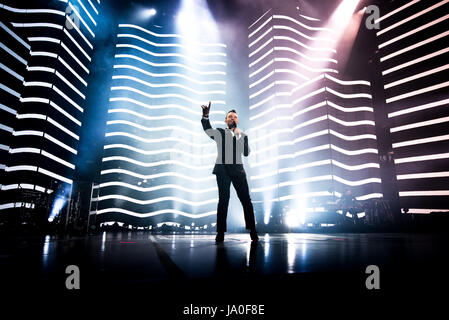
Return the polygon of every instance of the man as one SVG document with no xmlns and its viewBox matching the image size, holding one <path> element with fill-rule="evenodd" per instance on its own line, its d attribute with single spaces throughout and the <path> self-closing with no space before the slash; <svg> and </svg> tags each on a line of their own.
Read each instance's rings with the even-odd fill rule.
<svg viewBox="0 0 449 320">
<path fill-rule="evenodd" d="M 215 241 L 219 243 L 224 241 L 224 234 L 226 231 L 226 222 L 230 193 L 230 184 L 232 183 L 241 202 L 244 210 L 245 227 L 250 230 L 250 236 L 252 241 L 258 241 L 258 237 L 255 226 L 254 210 L 251 201 L 246 175 L 242 161 L 241 154 L 247 157 L 250 153 L 250 149 L 248 143 L 248 136 L 237 127 L 238 123 L 238 116 L 235 110 L 230 110 L 225 117 L 226 129 L 221 128 L 213 129 L 210 124 L 209 115 L 211 101 L 208 106 L 202 105 L 203 115 L 201 121 L 203 128 L 207 135 L 217 143 L 217 159 L 212 173 L 216 175 L 217 182 L 219 193 L 219 200 L 217 208 L 217 233 Z"/>
</svg>

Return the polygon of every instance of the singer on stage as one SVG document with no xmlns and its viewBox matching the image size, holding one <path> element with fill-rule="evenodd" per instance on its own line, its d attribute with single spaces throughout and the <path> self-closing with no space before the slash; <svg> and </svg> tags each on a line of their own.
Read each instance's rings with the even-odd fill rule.
<svg viewBox="0 0 449 320">
<path fill-rule="evenodd" d="M 210 124 L 209 117 L 211 102 L 209 102 L 208 106 L 202 105 L 203 115 L 201 122 L 204 130 L 208 136 L 216 142 L 218 151 L 215 165 L 212 173 L 216 175 L 217 182 L 219 193 L 219 200 L 217 208 L 217 233 L 215 241 L 219 243 L 224 241 L 224 234 L 226 231 L 226 223 L 228 207 L 230 195 L 230 184 L 232 183 L 244 210 L 245 225 L 246 229 L 250 230 L 250 236 L 252 241 L 258 241 L 258 236 L 256 231 L 255 222 L 254 211 L 250 196 L 246 175 L 243 165 L 241 155 L 248 156 L 250 152 L 248 141 L 248 136 L 237 127 L 238 123 L 238 116 L 235 110 L 230 110 L 227 114 L 225 120 L 227 127 L 226 129 L 220 128 L 213 129 Z"/>
</svg>

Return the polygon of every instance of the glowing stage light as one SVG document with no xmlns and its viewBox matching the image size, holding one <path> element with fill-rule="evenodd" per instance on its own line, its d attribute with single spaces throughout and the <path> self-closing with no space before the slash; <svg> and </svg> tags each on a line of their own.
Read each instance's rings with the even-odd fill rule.
<svg viewBox="0 0 449 320">
<path fill-rule="evenodd" d="M 48 222 L 52 222 L 58 215 L 61 211 L 65 204 L 67 200 L 66 198 L 58 195 L 54 201 L 50 216 L 49 215 Z"/>
</svg>

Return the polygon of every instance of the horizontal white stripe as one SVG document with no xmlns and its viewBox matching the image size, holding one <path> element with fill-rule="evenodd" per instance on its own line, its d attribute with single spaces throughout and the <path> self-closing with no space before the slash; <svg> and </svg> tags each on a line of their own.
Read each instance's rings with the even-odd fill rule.
<svg viewBox="0 0 449 320">
<path fill-rule="evenodd" d="M 437 190 L 433 191 L 403 191 L 399 192 L 399 196 L 402 197 L 421 196 L 449 196 L 449 190 Z"/>
<path fill-rule="evenodd" d="M 215 144 L 214 142 L 202 143 L 198 143 L 190 142 L 189 140 L 176 137 L 170 137 L 172 136 L 162 138 L 154 139 L 146 138 L 133 134 L 125 132 L 108 132 L 104 135 L 107 137 L 119 136 L 123 137 L 127 137 L 141 142 L 148 143 L 174 142 L 176 142 L 180 143 L 184 145 L 187 145 L 193 148 L 202 148 L 210 146 L 214 146 Z"/>
<path fill-rule="evenodd" d="M 421 73 L 415 74 L 411 76 L 389 83 L 384 86 L 385 89 L 389 89 L 396 86 L 428 76 L 449 69 L 449 64 L 443 66 L 426 71 Z M 449 53 L 449 49 L 448 47 L 448 51 Z"/>
<path fill-rule="evenodd" d="M 300 171 L 306 168 L 308 168 L 325 165 L 334 165 L 343 169 L 351 171 L 355 171 L 362 170 L 368 168 L 380 168 L 380 165 L 376 163 L 368 163 L 357 165 L 350 165 L 344 164 L 335 160 L 323 160 L 307 163 L 292 167 L 287 167 L 279 168 L 273 171 L 266 173 L 258 175 L 251 176 L 250 179 L 253 180 L 263 179 L 269 177 L 276 176 L 283 173 Z"/>
<path fill-rule="evenodd" d="M 182 58 L 186 60 L 191 61 L 197 64 L 202 65 L 211 66 L 215 65 L 220 66 L 226 66 L 226 62 L 220 61 L 211 61 L 213 62 L 206 61 L 202 61 L 183 54 L 175 53 L 159 53 L 144 49 L 142 47 L 130 44 L 117 44 L 116 47 L 119 48 L 131 48 L 145 53 L 152 56 L 157 57 L 177 57 Z"/>
<path fill-rule="evenodd" d="M 38 168 L 38 172 L 42 173 L 46 175 L 64 182 L 71 185 L 73 182 L 72 180 L 65 177 L 52 172 L 48 170 L 42 168 Z"/>
<path fill-rule="evenodd" d="M 202 218 L 208 216 L 216 215 L 216 211 L 212 211 L 203 213 L 193 214 L 187 213 L 179 210 L 173 209 L 167 209 L 159 210 L 147 213 L 140 213 L 120 208 L 109 208 L 105 209 L 101 209 L 96 212 L 97 215 L 108 213 L 112 213 L 116 212 L 136 217 L 144 218 L 161 215 L 167 213 L 181 215 L 190 218 Z"/>
<path fill-rule="evenodd" d="M 278 162 L 283 159 L 293 159 L 305 154 L 311 153 L 323 150 L 331 149 L 343 154 L 351 156 L 363 154 L 368 153 L 378 154 L 378 150 L 371 148 L 355 150 L 348 150 L 329 144 L 324 144 L 326 145 L 317 146 L 307 149 L 299 151 L 292 153 L 288 153 L 273 157 L 268 158 L 262 161 L 253 161 L 249 162 L 250 167 L 257 167 L 269 164 L 274 162 L 274 163 Z M 254 157 L 251 154 L 250 157 Z"/>
<path fill-rule="evenodd" d="M 305 24 L 291 17 L 283 15 L 273 15 L 274 20 L 275 19 L 279 19 L 286 20 L 293 22 L 298 25 L 309 30 L 316 31 L 326 31 L 331 33 L 331 34 L 335 32 L 333 29 L 324 27 L 312 27 Z"/>
<path fill-rule="evenodd" d="M 106 144 L 105 146 L 104 144 L 104 149 L 125 149 L 133 151 L 142 154 L 147 155 L 151 155 L 169 153 L 177 153 L 196 159 L 212 158 L 216 158 L 216 154 L 213 153 L 209 154 L 201 155 L 185 152 L 185 151 L 173 148 L 171 149 L 147 150 L 136 148 L 132 146 L 124 144 Z"/>
<path fill-rule="evenodd" d="M 52 23 L 17 23 L 11 22 L 11 23 L 14 27 L 21 28 L 40 28 L 44 27 L 53 28 L 61 30 L 63 29 L 62 25 L 60 25 Z"/>
<path fill-rule="evenodd" d="M 375 183 L 381 183 L 381 179 L 377 178 L 369 178 L 360 180 L 352 181 L 341 178 L 335 175 L 326 175 L 324 176 L 318 176 L 286 181 L 266 186 L 259 188 L 252 188 L 250 192 L 262 192 L 276 189 L 287 186 L 292 186 L 300 184 L 321 181 L 334 180 L 346 185 L 351 186 L 358 186 L 366 184 Z"/>
<path fill-rule="evenodd" d="M 392 127 L 390 130 L 391 133 L 407 130 L 415 128 L 433 125 L 442 123 L 449 122 L 449 117 L 442 117 L 444 118 L 440 118 L 426 121 L 413 123 L 414 124 L 405 125 L 396 127 Z"/>
<path fill-rule="evenodd" d="M 422 144 L 449 140 L 449 134 L 447 135 L 435 136 L 433 137 L 418 139 L 406 141 L 395 143 L 392 144 L 393 148 L 398 148 L 406 146 L 417 145 Z"/>
<path fill-rule="evenodd" d="M 194 194 L 201 194 L 209 192 L 215 192 L 219 189 L 217 187 L 198 189 L 193 189 L 189 187 L 185 187 L 181 185 L 173 184 L 167 184 L 159 185 L 152 187 L 142 187 L 127 183 L 118 181 L 112 181 L 108 182 L 102 183 L 98 187 L 103 188 L 114 186 L 117 186 L 132 189 L 141 192 L 149 192 L 166 189 L 175 189 Z"/>
<path fill-rule="evenodd" d="M 377 36 L 379 36 L 400 26 L 421 16 L 447 3 L 449 3 L 449 0 L 444 0 L 440 2 L 417 13 L 406 18 L 392 25 L 377 32 Z"/>
<path fill-rule="evenodd" d="M 447 104 L 449 104 L 449 99 L 444 99 L 446 100 L 442 100 L 418 106 L 407 108 L 399 111 L 393 112 L 388 114 L 388 117 L 391 118 L 406 114 L 420 111 L 440 106 Z"/>
<path fill-rule="evenodd" d="M 149 180 L 164 177 L 174 177 L 187 180 L 194 182 L 203 182 L 215 180 L 215 177 L 209 176 L 198 178 L 192 177 L 181 173 L 175 172 L 163 172 L 155 174 L 147 175 L 137 173 L 133 171 L 122 169 L 108 169 L 101 171 L 101 175 L 114 174 L 124 174 L 136 177 L 141 179 L 145 179 Z"/>
<path fill-rule="evenodd" d="M 29 208 L 34 208 L 34 204 L 33 203 L 19 202 L 14 202 L 16 203 L 12 203 L 0 204 L 0 210 L 3 210 L 15 208 L 24 208 L 22 207 Z"/>
<path fill-rule="evenodd" d="M 385 19 L 386 19 L 392 16 L 397 13 L 398 13 L 412 5 L 417 3 L 421 1 L 419 0 L 414 0 L 386 14 L 379 18 L 380 19 L 375 20 L 376 25 Z"/>
<path fill-rule="evenodd" d="M 173 165 L 180 166 L 193 170 L 199 170 L 212 169 L 214 165 L 202 165 L 194 164 L 196 165 L 191 165 L 185 162 L 174 160 L 166 160 L 151 162 L 144 162 L 136 160 L 135 159 L 123 156 L 113 156 L 109 157 L 106 157 L 102 159 L 103 162 L 112 161 L 123 161 L 127 162 L 143 167 L 152 167 L 166 165 Z"/>
<path fill-rule="evenodd" d="M 14 137 L 15 136 L 25 136 L 29 135 L 34 136 L 40 136 L 45 138 L 49 140 L 67 150 L 77 155 L 77 151 L 48 134 L 43 132 L 31 130 L 20 130 L 22 131 L 17 131 L 13 132 Z"/>
<path fill-rule="evenodd" d="M 189 108 L 182 105 L 174 104 L 152 104 L 152 105 L 144 103 L 138 100 L 125 97 L 116 97 L 108 99 L 111 102 L 126 102 L 134 104 L 142 107 L 149 110 L 164 109 L 179 109 L 187 113 L 195 115 L 201 116 L 200 112 L 192 110 L 192 108 Z M 131 110 L 121 111 L 119 112 L 126 112 L 137 116 L 146 119 L 153 119 L 153 117 L 148 116 L 135 112 Z M 210 115 L 216 114 L 217 115 L 225 115 L 225 111 L 219 110 L 217 111 L 210 111 Z M 114 109 L 111 108 L 108 112 L 112 113 Z M 213 104 L 217 101 L 211 100 Z M 184 119 L 187 121 L 192 121 L 188 119 Z M 123 109 L 115 109 L 116 110 L 125 110 Z M 215 121 L 210 122 L 215 124 Z M 115 111 L 118 112 L 120 111 Z"/>
<path fill-rule="evenodd" d="M 362 93 L 348 94 L 344 94 L 332 89 L 328 87 L 326 87 L 326 91 L 331 93 L 339 97 L 346 99 L 350 99 L 363 98 L 372 99 L 372 96 L 369 94 Z"/>
<path fill-rule="evenodd" d="M 119 38 L 131 38 L 136 39 L 143 42 L 155 47 L 169 47 L 182 48 L 187 50 L 191 50 L 192 48 L 188 46 L 182 44 L 174 43 L 157 43 L 133 34 L 117 34 L 118 39 Z M 196 53 L 199 55 L 212 56 L 226 56 L 226 53 L 218 51 L 213 52 L 209 51 L 212 50 L 208 48 L 206 52 L 197 51 Z M 222 47 L 225 45 L 219 44 L 208 43 L 204 43 L 199 46 L 210 47 Z"/>
<path fill-rule="evenodd" d="M 111 121 L 107 121 L 107 125 L 115 125 L 115 124 L 132 126 L 133 127 L 147 132 L 151 132 L 166 131 L 164 132 L 179 131 L 180 136 L 181 135 L 188 135 L 192 136 L 196 139 L 201 139 L 204 137 L 204 133 L 202 131 L 200 132 L 195 132 L 191 130 L 185 128 L 181 126 L 157 126 L 159 127 L 151 126 L 147 126 L 141 125 L 135 122 L 124 120 L 109 120 Z M 142 115 L 140 115 L 144 117 L 146 116 Z M 192 125 L 194 124 L 193 122 Z"/>
<path fill-rule="evenodd" d="M 417 90 L 403 94 L 386 99 L 386 103 L 389 103 L 401 100 L 418 95 L 429 92 L 444 88 L 449 86 L 449 81 L 442 83 L 428 87 Z"/>
<path fill-rule="evenodd" d="M 436 160 L 445 159 L 449 159 L 449 153 L 443 153 L 441 154 L 435 154 L 420 156 L 409 157 L 403 158 L 399 158 L 394 160 L 396 164 L 405 163 L 416 162 L 423 161 Z"/>
<path fill-rule="evenodd" d="M 220 85 L 224 85 L 227 83 L 224 81 L 219 80 L 205 81 L 201 81 L 183 74 L 179 73 L 153 73 L 131 65 L 114 65 L 114 69 L 128 69 L 140 72 L 151 77 L 157 77 L 155 78 L 164 77 L 177 77 L 185 79 L 189 81 L 189 82 L 193 82 L 202 85 L 211 85 L 216 84 Z"/>
<path fill-rule="evenodd" d="M 201 206 L 209 204 L 215 204 L 218 202 L 218 198 L 208 199 L 210 200 L 196 201 L 191 201 L 178 197 L 171 196 L 155 198 L 147 200 L 141 200 L 126 196 L 115 194 L 109 195 L 101 196 L 97 199 L 100 201 L 104 201 L 114 199 L 128 201 L 140 205 L 147 205 L 164 202 L 165 201 L 171 201 L 185 204 L 191 206 Z"/>
<path fill-rule="evenodd" d="M 445 48 L 440 50 L 426 55 L 394 67 L 393 67 L 382 72 L 382 75 L 386 75 L 392 72 L 403 68 L 432 58 L 442 54 L 446 53 L 448 48 Z M 449 31 L 444 33 L 426 40 L 419 43 L 396 52 L 385 57 L 381 58 L 381 62 L 398 55 L 428 43 L 432 41 L 440 38 L 444 36 L 449 36 Z"/>
<path fill-rule="evenodd" d="M 439 34 L 435 36 L 409 46 L 400 50 L 394 52 L 388 55 L 381 58 L 380 59 L 381 63 L 387 60 L 417 48 L 424 45 L 432 42 L 449 35 L 449 31 L 446 31 L 446 32 Z"/>
<path fill-rule="evenodd" d="M 0 4 L 0 8 L 2 8 L 8 11 L 14 12 L 17 13 L 26 13 L 33 14 L 31 13 L 42 14 L 46 14 L 46 13 L 50 14 L 54 14 L 58 15 L 65 16 L 65 13 L 62 11 L 50 9 L 23 9 L 11 7 L 6 5 Z"/>
<path fill-rule="evenodd" d="M 176 87 L 181 88 L 194 93 L 202 95 L 206 95 L 219 94 L 224 95 L 227 93 L 223 90 L 216 90 L 204 91 L 196 90 L 186 86 L 179 84 L 170 82 L 161 84 L 157 84 L 148 82 L 132 76 L 122 75 L 116 75 L 111 78 L 117 80 L 123 79 L 130 80 L 131 80 L 142 84 L 151 88 L 163 88 Z"/>
<path fill-rule="evenodd" d="M 177 98 L 188 101 L 192 103 L 200 105 L 204 103 L 204 101 L 192 99 L 187 96 L 173 93 L 174 94 L 152 94 L 127 86 L 113 86 L 112 88 L 111 86 L 111 91 L 123 90 L 124 91 L 130 91 L 146 97 L 149 98 L 153 99 L 160 98 Z M 221 104 L 225 105 L 225 101 L 223 100 L 217 100 L 216 99 L 215 104 Z"/>
<path fill-rule="evenodd" d="M 449 177 L 449 171 L 445 171 L 447 172 L 433 172 L 421 173 L 407 174 L 403 174 L 397 175 L 397 179 L 400 180 L 418 179 L 427 178 L 442 178 Z"/>
<path fill-rule="evenodd" d="M 182 68 L 200 75 L 226 75 L 226 72 L 222 71 L 201 71 L 180 63 L 155 63 L 151 61 L 144 59 L 134 55 L 128 54 L 117 54 L 116 53 L 115 58 L 127 58 L 137 60 L 153 67 L 173 67 Z"/>
<path fill-rule="evenodd" d="M 165 38 L 168 37 L 181 38 L 186 38 L 185 36 L 178 34 L 166 34 L 156 33 L 152 31 L 133 24 L 119 24 L 120 29 L 121 28 L 133 28 L 144 32 L 155 37 Z M 206 43 L 196 42 L 192 42 L 192 44 L 201 46 L 212 47 L 210 46 L 215 47 L 214 46 L 226 48 L 226 44 L 222 43 L 212 43 L 208 42 Z"/>
<path fill-rule="evenodd" d="M 424 209 L 414 208 L 410 208 L 408 212 L 410 214 L 429 214 L 433 212 L 449 212 L 449 209 Z"/>
</svg>

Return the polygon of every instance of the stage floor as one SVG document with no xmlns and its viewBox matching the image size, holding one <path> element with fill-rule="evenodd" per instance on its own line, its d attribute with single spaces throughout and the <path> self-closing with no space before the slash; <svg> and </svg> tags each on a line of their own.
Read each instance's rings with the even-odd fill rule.
<svg viewBox="0 0 449 320">
<path fill-rule="evenodd" d="M 17 292 L 45 292 L 51 296 L 76 292 L 86 294 L 110 294 L 139 296 L 143 291 L 151 306 L 165 305 L 168 301 L 163 296 L 169 295 L 174 314 L 180 313 L 183 306 L 210 301 L 225 303 L 262 303 L 272 310 L 280 307 L 274 301 L 282 295 L 286 301 L 298 299 L 306 293 L 310 296 L 345 298 L 349 301 L 363 297 L 371 299 L 382 296 L 411 295 L 428 295 L 447 284 L 447 270 L 448 236 L 441 234 L 380 233 L 359 233 L 321 234 L 301 233 L 279 234 L 260 234 L 260 242 L 251 243 L 249 234 L 226 234 L 224 244 L 216 245 L 214 241 L 215 234 L 159 234 L 135 231 L 131 232 L 109 232 L 83 237 L 59 237 L 53 236 L 3 239 L 0 248 L 0 260 L 2 284 L 6 284 Z M 66 289 L 66 268 L 70 265 L 78 266 L 80 274 L 80 290 L 70 290 Z M 366 269 L 370 264 L 379 267 L 380 290 L 368 290 L 365 283 L 368 276 Z M 295 303 L 282 307 L 286 313 Z"/>
</svg>

